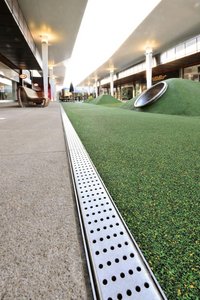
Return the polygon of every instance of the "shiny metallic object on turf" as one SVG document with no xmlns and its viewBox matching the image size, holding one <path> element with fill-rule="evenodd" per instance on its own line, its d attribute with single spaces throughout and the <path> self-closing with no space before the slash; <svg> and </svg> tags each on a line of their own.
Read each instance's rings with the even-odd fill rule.
<svg viewBox="0 0 200 300">
<path fill-rule="evenodd" d="M 146 106 L 153 103 L 159 99 L 165 92 L 166 91 L 168 86 L 166 82 L 164 81 L 162 81 L 154 85 L 145 91 L 140 95 L 138 97 L 135 101 L 134 103 L 134 107 L 138 108 Z"/>
</svg>

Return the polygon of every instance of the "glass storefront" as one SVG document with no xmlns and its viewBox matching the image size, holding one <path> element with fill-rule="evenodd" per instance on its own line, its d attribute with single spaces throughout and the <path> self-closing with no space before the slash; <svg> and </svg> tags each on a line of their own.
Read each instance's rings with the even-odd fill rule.
<svg viewBox="0 0 200 300">
<path fill-rule="evenodd" d="M 0 77 L 0 100 L 9 100 L 13 98 L 12 89 L 12 81 L 4 78 Z"/>
<path fill-rule="evenodd" d="M 7 66 L 0 62 L 0 99 L 1 101 L 6 100 L 17 100 L 16 90 L 17 88 L 17 82 L 19 82 L 19 75 L 17 71 L 11 69 Z"/>
<path fill-rule="evenodd" d="M 190 67 L 184 68 L 184 79 L 190 79 L 188 80 L 198 81 L 199 83 L 200 79 L 200 65 L 194 65 L 196 66 L 192 66 Z"/>
<path fill-rule="evenodd" d="M 133 86 L 122 86 L 121 89 L 121 100 L 128 100 L 132 99 L 133 95 Z"/>
</svg>

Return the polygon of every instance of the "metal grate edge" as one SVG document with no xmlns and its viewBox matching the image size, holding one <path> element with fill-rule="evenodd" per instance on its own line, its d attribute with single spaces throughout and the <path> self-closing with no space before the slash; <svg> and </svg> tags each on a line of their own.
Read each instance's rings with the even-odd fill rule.
<svg viewBox="0 0 200 300">
<path fill-rule="evenodd" d="M 119 300 L 123 299 L 146 300 L 156 300 L 167 299 L 137 244 L 126 225 L 115 204 L 78 136 L 65 112 L 61 105 L 61 113 L 68 152 L 70 167 L 75 194 L 79 218 L 84 244 L 89 273 L 94 299 L 107 300 Z"/>
</svg>

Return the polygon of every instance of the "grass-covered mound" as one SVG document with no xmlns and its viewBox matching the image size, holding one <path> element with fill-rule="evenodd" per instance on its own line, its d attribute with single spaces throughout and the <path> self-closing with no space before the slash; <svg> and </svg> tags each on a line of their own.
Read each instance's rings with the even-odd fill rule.
<svg viewBox="0 0 200 300">
<path fill-rule="evenodd" d="M 177 116 L 146 113 L 138 113 L 133 111 L 116 108 L 107 108 L 102 106 L 74 104 L 63 104 L 74 126 L 121 213 L 168 298 L 172 300 L 199 300 L 199 287 L 200 277 L 198 267 L 200 263 L 199 246 L 200 226 L 199 221 L 200 217 L 199 202 L 199 178 L 200 158 L 199 154 L 200 126 L 200 119 L 192 117 L 181 117 Z"/>
<path fill-rule="evenodd" d="M 139 108 L 134 108 L 134 103 L 136 99 L 135 97 L 122 106 L 122 108 L 133 109 L 138 111 L 156 113 L 176 115 L 195 116 L 200 116 L 200 82 L 195 82 L 191 80 L 179 79 L 174 78 L 166 80 L 168 87 L 166 91 L 158 100 L 151 104 L 145 107 Z"/>
<path fill-rule="evenodd" d="M 101 95 L 91 101 L 89 102 L 96 105 L 111 106 L 121 106 L 122 104 L 122 102 L 115 98 L 110 95 Z"/>
<path fill-rule="evenodd" d="M 87 98 L 89 99 L 84 100 L 84 103 L 91 103 L 92 100 L 93 102 L 94 98 L 92 97 Z"/>
</svg>

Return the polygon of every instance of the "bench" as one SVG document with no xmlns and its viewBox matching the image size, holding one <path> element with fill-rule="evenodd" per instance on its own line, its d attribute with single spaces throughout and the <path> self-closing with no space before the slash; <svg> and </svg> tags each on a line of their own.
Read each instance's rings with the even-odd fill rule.
<svg viewBox="0 0 200 300">
<path fill-rule="evenodd" d="M 49 102 L 49 99 L 47 98 L 42 97 L 37 94 L 37 92 L 32 89 L 28 88 L 24 86 L 19 86 L 17 90 L 17 95 L 19 104 L 21 107 L 25 107 L 31 105 L 29 104 L 39 105 L 43 107 L 44 107 L 48 106 Z"/>
</svg>

